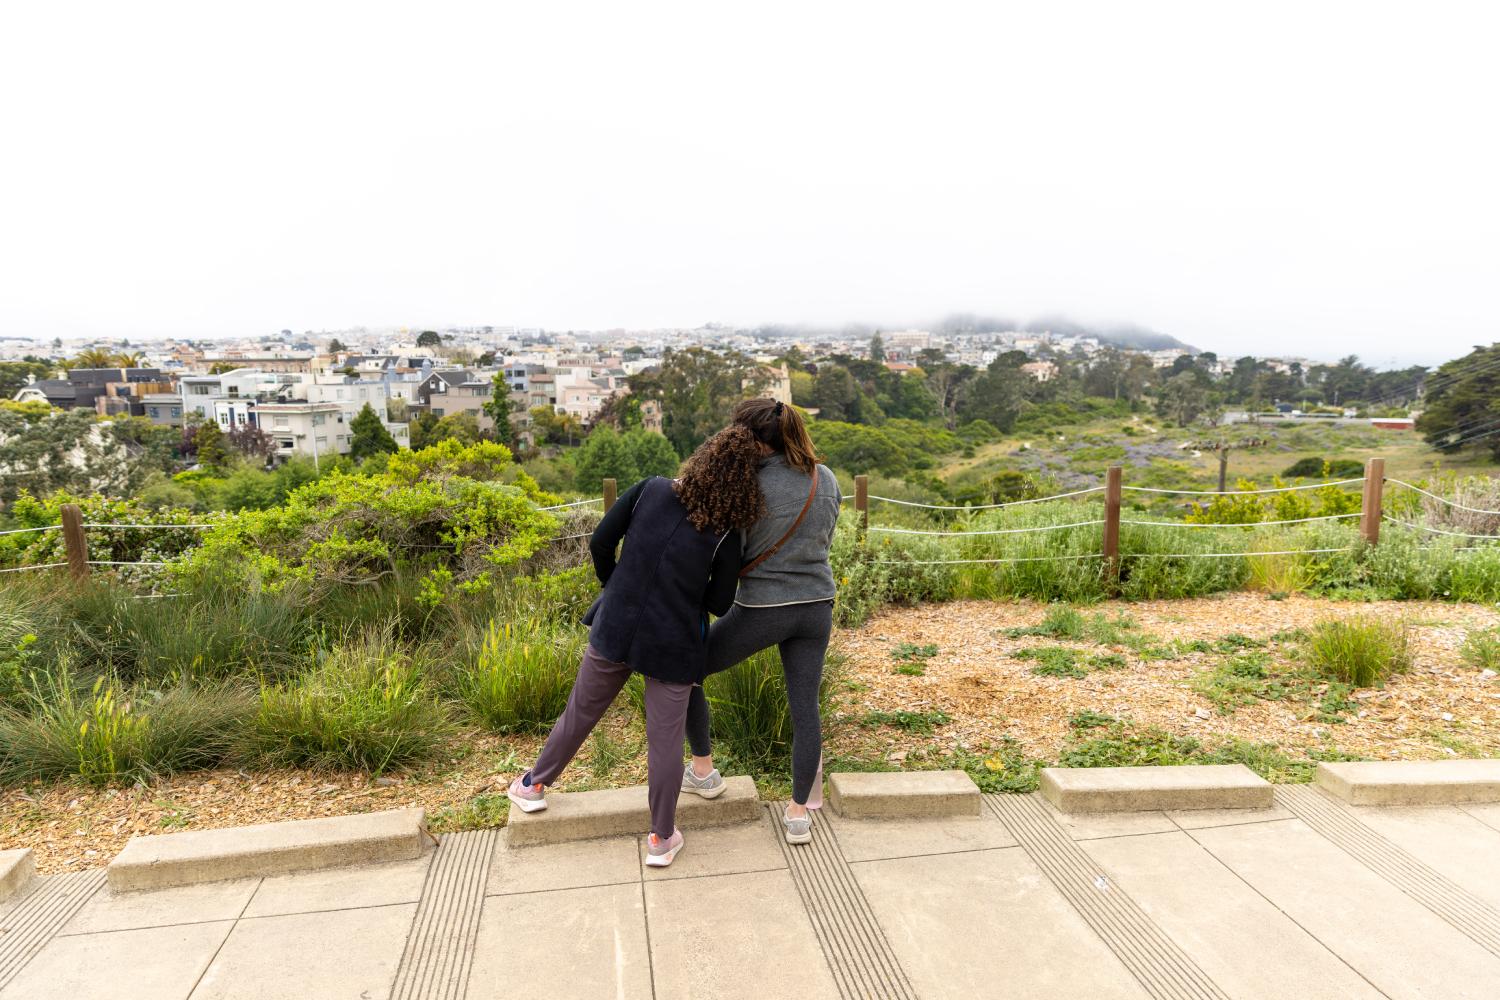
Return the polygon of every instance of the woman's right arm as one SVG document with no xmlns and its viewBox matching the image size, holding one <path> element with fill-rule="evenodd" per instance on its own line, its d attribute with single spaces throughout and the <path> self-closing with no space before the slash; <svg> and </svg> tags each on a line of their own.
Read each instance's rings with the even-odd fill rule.
<svg viewBox="0 0 1500 1000">
<path fill-rule="evenodd" d="M 648 480 L 641 480 L 619 497 L 616 502 L 600 521 L 590 538 L 589 549 L 596 573 L 601 585 L 606 585 L 616 566 L 616 550 L 627 532 L 633 511 Z"/>
</svg>

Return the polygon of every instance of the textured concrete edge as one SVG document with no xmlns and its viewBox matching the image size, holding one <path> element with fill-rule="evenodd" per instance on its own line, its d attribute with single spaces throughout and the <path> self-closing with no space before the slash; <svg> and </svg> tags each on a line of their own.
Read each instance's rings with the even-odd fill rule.
<svg viewBox="0 0 1500 1000">
<path fill-rule="evenodd" d="M 1448 805 L 1483 804 L 1500 802 L 1500 777 L 1483 777 L 1472 780 L 1424 780 L 1423 774 L 1431 775 L 1433 766 L 1450 762 L 1410 761 L 1380 762 L 1384 776 L 1376 780 L 1362 778 L 1357 770 L 1320 763 L 1314 774 L 1314 785 L 1340 800 L 1352 805 L 1367 806 Z M 1410 777 L 1402 777 L 1403 764 L 1419 765 L 1410 769 Z"/>
<path fill-rule="evenodd" d="M 1039 787 L 1043 797 L 1062 813 L 1086 813 L 1220 809 L 1266 809 L 1274 805 L 1274 787 L 1241 764 L 1244 773 L 1221 784 L 1184 785 L 1171 779 L 1171 767 L 1109 768 L 1112 773 L 1129 772 L 1132 779 L 1131 784 L 1108 787 L 1069 787 L 1066 778 L 1087 775 L 1088 768 L 1045 768 L 1040 772 Z"/>
<path fill-rule="evenodd" d="M 0 850 L 0 904 L 24 891 L 35 878 L 35 865 L 32 849 Z"/>
<path fill-rule="evenodd" d="M 850 819 L 930 819 L 979 816 L 982 808 L 979 788 L 968 774 L 960 770 L 941 771 L 879 772 L 839 772 L 828 775 L 828 805 L 835 815 Z"/>
<path fill-rule="evenodd" d="M 130 892 L 329 868 L 338 868 L 419 859 L 429 837 L 425 829 L 425 811 L 416 807 L 383 814 L 355 814 L 318 820 L 320 836 L 307 837 L 305 821 L 195 832 L 195 853 L 185 857 L 171 857 L 168 842 L 174 835 L 132 839 L 107 869 L 107 881 L 113 891 Z M 392 829 L 369 831 L 370 817 L 381 817 Z"/>
<path fill-rule="evenodd" d="M 600 792 L 557 793 L 548 799 L 562 799 L 561 808 L 551 807 L 538 813 L 526 814 L 512 804 L 505 832 L 505 842 L 512 847 L 527 847 L 619 836 L 639 835 L 647 832 L 650 822 L 642 787 L 640 804 L 620 805 L 597 796 L 608 796 L 624 790 L 617 789 Z M 715 800 L 705 800 L 692 796 L 683 796 L 678 806 L 678 826 L 684 830 L 705 829 L 759 821 L 762 804 L 752 779 L 742 776 L 727 778 L 730 789 Z M 591 803 L 609 801 L 609 808 L 595 809 Z"/>
</svg>

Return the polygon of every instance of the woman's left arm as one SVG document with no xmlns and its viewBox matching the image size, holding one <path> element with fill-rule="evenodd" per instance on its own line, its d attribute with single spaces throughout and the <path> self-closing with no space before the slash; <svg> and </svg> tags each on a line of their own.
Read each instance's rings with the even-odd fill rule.
<svg viewBox="0 0 1500 1000">
<path fill-rule="evenodd" d="M 704 598 L 704 609 L 716 616 L 724 616 L 733 605 L 737 591 L 743 554 L 742 537 L 739 531 L 729 531 L 716 550 L 711 570 L 711 576 Z"/>
</svg>

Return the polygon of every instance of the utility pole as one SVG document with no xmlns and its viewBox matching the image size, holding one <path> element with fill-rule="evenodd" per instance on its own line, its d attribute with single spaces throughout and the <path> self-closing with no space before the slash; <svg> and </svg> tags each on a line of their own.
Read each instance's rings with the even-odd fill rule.
<svg viewBox="0 0 1500 1000">
<path fill-rule="evenodd" d="M 1229 456 L 1232 450 L 1262 447 L 1268 443 L 1264 440 L 1257 438 L 1249 438 L 1234 442 L 1216 441 L 1191 442 L 1187 447 L 1201 451 L 1208 451 L 1216 453 L 1219 461 L 1218 492 L 1225 492 L 1227 488 L 1227 471 Z"/>
</svg>

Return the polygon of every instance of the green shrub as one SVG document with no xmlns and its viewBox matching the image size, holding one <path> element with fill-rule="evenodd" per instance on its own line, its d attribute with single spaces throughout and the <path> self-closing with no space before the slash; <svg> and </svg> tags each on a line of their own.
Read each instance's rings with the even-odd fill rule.
<svg viewBox="0 0 1500 1000">
<path fill-rule="evenodd" d="M 564 709 L 587 641 L 580 631 L 537 619 L 522 619 L 515 622 L 491 622 L 470 665 L 461 674 L 457 684 L 459 696 L 481 725 L 495 732 L 543 732 L 550 728 Z"/>
<path fill-rule="evenodd" d="M 933 644 L 918 645 L 908 642 L 901 642 L 890 653 L 891 658 L 899 662 L 919 662 L 928 660 L 936 656 L 939 650 L 937 645 Z"/>
<path fill-rule="evenodd" d="M 1069 717 L 1069 726 L 1075 730 L 1082 730 L 1106 727 L 1118 721 L 1114 717 L 1091 710 L 1082 710 Z"/>
<path fill-rule="evenodd" d="M 389 633 L 374 632 L 329 651 L 311 671 L 284 685 L 262 687 L 258 708 L 237 749 L 242 758 L 261 766 L 293 766 L 379 772 L 430 759 L 452 731 L 443 707 L 430 692 L 413 657 L 396 645 Z"/>
<path fill-rule="evenodd" d="M 1383 686 L 1392 675 L 1408 670 L 1411 664 L 1409 629 L 1405 622 L 1390 622 L 1372 618 L 1353 619 L 1321 622 L 1314 627 L 1302 650 L 1303 657 L 1319 676 L 1357 687 Z"/>
<path fill-rule="evenodd" d="M 15 708 L 0 710 L 0 781 L 7 784 L 74 777 L 96 784 L 142 780 L 179 771 L 216 766 L 223 762 L 253 707 L 250 695 L 238 687 L 179 687 L 164 691 L 130 691 L 101 676 L 86 694 L 74 688 L 65 666 L 39 680 L 26 711 Z"/>
</svg>

